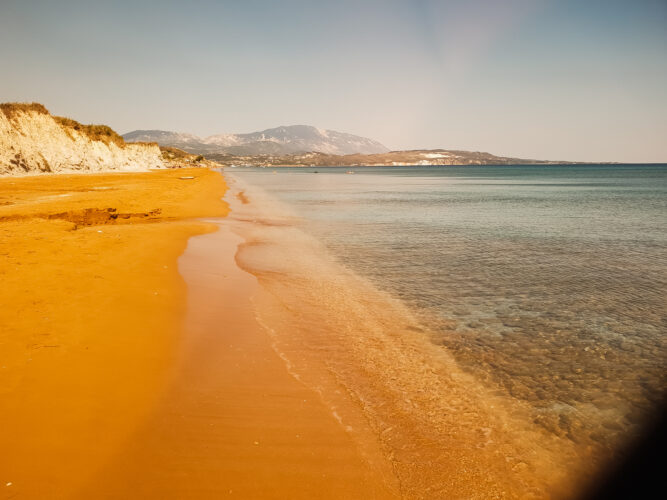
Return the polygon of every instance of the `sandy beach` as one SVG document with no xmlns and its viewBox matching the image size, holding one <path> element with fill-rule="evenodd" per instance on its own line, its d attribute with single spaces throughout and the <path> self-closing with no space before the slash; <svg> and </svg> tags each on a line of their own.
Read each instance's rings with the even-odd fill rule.
<svg viewBox="0 0 667 500">
<path fill-rule="evenodd" d="M 172 362 L 185 311 L 186 287 L 175 265 L 190 236 L 211 231 L 215 227 L 195 221 L 192 217 L 225 214 L 228 208 L 219 200 L 226 188 L 221 176 L 205 169 L 126 174 L 66 175 L 0 179 L 0 304 L 0 345 L 2 356 L 0 367 L 0 430 L 2 498 L 65 498 L 72 495 L 123 443 L 152 407 L 165 384 L 165 370 Z"/>
<path fill-rule="evenodd" d="M 0 179 L 1 330 L 0 429 L 2 498 L 450 498 L 566 498 L 573 483 L 569 466 L 581 457 L 530 422 L 520 407 L 508 407 L 428 341 L 416 319 L 398 302 L 329 258 L 321 244 L 301 231 L 279 206 L 235 178 L 204 169 Z"/>
<path fill-rule="evenodd" d="M 188 287 L 187 310 L 184 332 L 170 376 L 170 384 L 153 410 L 128 443 L 82 494 L 89 499 L 101 493 L 108 498 L 309 498 L 397 498 L 390 473 L 373 470 L 352 439 L 317 394 L 289 373 L 284 360 L 277 355 L 264 328 L 257 321 L 251 300 L 258 292 L 258 281 L 235 264 L 235 256 L 241 239 L 223 225 L 217 232 L 192 238 L 178 264 Z"/>
<path fill-rule="evenodd" d="M 0 391 L 1 498 L 217 498 L 224 493 L 247 498 L 338 498 L 362 495 L 372 498 L 395 498 L 397 490 L 390 473 L 359 453 L 359 449 L 317 394 L 293 376 L 271 346 L 271 340 L 255 318 L 250 300 L 258 286 L 255 278 L 239 269 L 234 260 L 240 238 L 199 217 L 223 217 L 229 208 L 221 199 L 227 187 L 219 173 L 201 169 L 143 173 L 29 177 L 0 179 L 1 329 L 2 361 Z"/>
<path fill-rule="evenodd" d="M 0 4 L 0 445 L 0 500 L 190 500 L 219 499 L 592 500 L 662 489 L 660 462 L 650 458 L 662 445 L 667 411 L 667 66 L 665 62 L 667 1 L 591 2 L 455 0 L 336 2 L 107 2 L 2 0 Z"/>
</svg>

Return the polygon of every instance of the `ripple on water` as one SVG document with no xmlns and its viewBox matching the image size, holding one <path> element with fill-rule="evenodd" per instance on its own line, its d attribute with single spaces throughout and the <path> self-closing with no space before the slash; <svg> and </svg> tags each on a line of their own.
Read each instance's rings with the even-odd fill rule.
<svg viewBox="0 0 667 500">
<path fill-rule="evenodd" d="M 665 293 L 667 289 L 667 167 L 626 168 L 616 167 L 515 167 L 490 169 L 431 169 L 358 171 L 356 176 L 344 176 L 322 169 L 316 180 L 290 172 L 270 177 L 249 173 L 245 178 L 286 202 L 302 220 L 302 229 L 318 237 L 341 263 L 406 302 L 436 345 L 444 346 L 464 369 L 493 390 L 529 406 L 532 420 L 553 435 L 591 451 L 595 457 L 607 457 L 627 438 L 637 432 L 647 413 L 661 400 L 666 385 L 667 350 Z"/>
</svg>

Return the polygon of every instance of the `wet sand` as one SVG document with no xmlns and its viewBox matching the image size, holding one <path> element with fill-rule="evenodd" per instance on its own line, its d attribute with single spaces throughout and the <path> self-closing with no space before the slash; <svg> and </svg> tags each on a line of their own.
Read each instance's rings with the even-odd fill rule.
<svg viewBox="0 0 667 500">
<path fill-rule="evenodd" d="M 88 488 L 81 497 L 133 498 L 396 498 L 391 475 L 382 476 L 362 459 L 356 445 L 317 394 L 290 374 L 284 362 L 272 348 L 269 336 L 256 319 L 251 298 L 259 292 L 255 277 L 237 268 L 235 257 L 241 238 L 233 234 L 228 226 L 222 225 L 220 231 L 191 239 L 178 265 L 188 285 L 188 304 L 183 341 L 179 347 L 179 357 L 171 374 L 172 383 L 150 416 L 133 436 L 129 444 Z"/>
<path fill-rule="evenodd" d="M 300 229 L 301 220 L 286 206 L 233 174 L 227 176 L 230 187 L 231 221 L 236 221 L 234 229 L 244 240 L 236 257 L 240 267 L 257 277 L 261 289 L 254 302 L 258 316 L 271 335 L 276 349 L 289 363 L 291 372 L 319 393 L 363 449 L 379 449 L 390 464 L 404 498 L 571 498 L 590 472 L 590 451 L 561 440 L 533 421 L 528 407 L 509 399 L 463 371 L 448 352 L 429 341 L 432 333 L 404 304 L 345 267 L 344 263 L 333 257 L 321 243 Z"/>
</svg>

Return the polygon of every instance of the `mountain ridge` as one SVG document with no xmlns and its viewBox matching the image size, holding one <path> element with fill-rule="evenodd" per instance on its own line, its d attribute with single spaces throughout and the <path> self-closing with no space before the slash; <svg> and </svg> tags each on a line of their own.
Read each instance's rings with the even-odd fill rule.
<svg viewBox="0 0 667 500">
<path fill-rule="evenodd" d="M 260 154 L 283 155 L 312 152 L 336 155 L 357 154 L 376 154 L 389 152 L 388 148 L 375 140 L 338 131 L 323 129 L 308 125 L 285 125 L 254 132 L 237 134 L 217 134 L 205 137 L 199 137 L 193 134 L 159 130 L 135 130 L 122 135 L 126 142 L 157 142 L 161 145 L 175 147 L 194 154 L 216 154 L 255 155 Z"/>
</svg>

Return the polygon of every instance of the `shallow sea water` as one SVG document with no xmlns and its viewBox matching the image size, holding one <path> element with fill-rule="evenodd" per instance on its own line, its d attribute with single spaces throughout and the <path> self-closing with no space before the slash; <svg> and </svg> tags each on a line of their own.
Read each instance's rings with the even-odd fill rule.
<svg viewBox="0 0 667 500">
<path fill-rule="evenodd" d="M 353 176 L 334 168 L 267 169 L 235 168 L 233 174 L 288 204 L 301 219 L 301 228 L 321 240 L 342 264 L 407 303 L 429 327 L 433 341 L 451 352 L 462 367 L 500 392 L 530 404 L 534 421 L 558 436 L 608 451 L 634 432 L 649 409 L 661 399 L 665 385 L 666 350 L 667 232 L 667 165 L 599 166 L 404 167 L 356 168 Z"/>
</svg>

